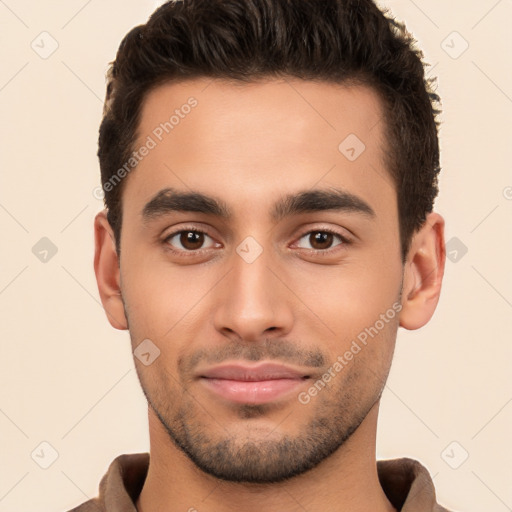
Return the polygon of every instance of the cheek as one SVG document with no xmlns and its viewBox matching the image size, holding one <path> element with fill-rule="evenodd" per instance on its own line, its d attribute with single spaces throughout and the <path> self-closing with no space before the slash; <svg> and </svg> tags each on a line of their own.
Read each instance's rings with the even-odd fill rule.
<svg viewBox="0 0 512 512">
<path fill-rule="evenodd" d="M 150 252 L 139 250 L 126 255 L 121 267 L 121 288 L 129 319 L 130 332 L 135 342 L 147 338 L 155 340 L 159 345 L 166 344 L 172 339 L 181 338 L 182 333 L 196 330 L 205 323 L 204 308 L 221 272 L 207 265 L 203 266 L 193 265 L 179 267 L 162 258 L 151 257 Z"/>
<path fill-rule="evenodd" d="M 388 369 L 391 362 L 394 349 L 399 319 L 384 315 L 380 319 L 369 321 L 362 327 L 354 325 L 333 342 L 330 347 L 331 362 L 339 362 L 343 368 L 355 366 L 369 369 L 370 373 L 380 374 Z"/>
<path fill-rule="evenodd" d="M 399 321 L 399 314 L 401 307 L 399 300 L 400 268 L 385 271 L 375 263 L 373 267 L 353 262 L 349 265 L 330 268 L 325 267 L 307 275 L 302 293 L 306 297 L 311 308 L 319 317 L 326 328 L 322 341 L 331 363 L 339 362 L 336 381 L 341 385 L 345 378 L 355 370 L 371 383 L 380 382 L 381 376 L 387 375 L 391 363 Z M 357 385 L 365 386 L 363 381 Z"/>
<path fill-rule="evenodd" d="M 311 386 L 298 396 L 299 402 L 304 405 L 311 404 L 316 414 L 323 414 L 326 410 L 330 412 L 341 424 L 350 420 L 352 415 L 358 416 L 367 412 L 381 394 L 386 382 L 390 370 L 394 347 L 394 340 L 396 335 L 397 321 L 391 321 L 377 333 L 368 334 L 364 342 L 356 338 L 344 340 L 330 346 L 330 361 L 327 371 L 318 379 L 311 382 Z"/>
<path fill-rule="evenodd" d="M 401 275 L 399 266 L 393 269 L 381 267 L 377 262 L 370 263 L 363 261 L 348 261 L 336 266 L 310 267 L 307 272 L 301 272 L 300 279 L 296 279 L 297 275 L 289 275 L 293 288 L 311 310 L 318 315 L 334 336 L 345 338 L 357 335 L 361 330 L 374 324 L 380 317 L 388 312 L 387 319 L 393 319 L 396 315 L 395 309 L 399 307 L 398 301 Z"/>
</svg>

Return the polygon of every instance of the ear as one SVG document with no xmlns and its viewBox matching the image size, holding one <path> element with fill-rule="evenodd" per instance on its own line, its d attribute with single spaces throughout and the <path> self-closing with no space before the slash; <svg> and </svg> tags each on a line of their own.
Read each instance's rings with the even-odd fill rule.
<svg viewBox="0 0 512 512">
<path fill-rule="evenodd" d="M 94 223 L 95 241 L 95 247 L 94 268 L 99 292 L 102 303 L 110 323 L 115 329 L 126 330 L 128 325 L 124 310 L 121 293 L 120 284 L 120 274 L 119 261 L 115 245 L 115 238 L 110 225 L 107 219 L 106 209 L 96 215 Z"/>
<path fill-rule="evenodd" d="M 404 269 L 404 279 L 402 293 L 402 309 L 400 313 L 400 326 L 410 330 L 418 329 L 427 323 L 433 315 L 439 299 L 444 272 L 446 256 L 444 233 L 444 220 L 442 216 L 433 212 L 428 215 L 424 224 L 413 236 Z"/>
</svg>

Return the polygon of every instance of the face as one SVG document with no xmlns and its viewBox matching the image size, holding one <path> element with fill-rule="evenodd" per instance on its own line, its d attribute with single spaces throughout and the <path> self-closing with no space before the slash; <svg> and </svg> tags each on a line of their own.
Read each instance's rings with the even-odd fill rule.
<svg viewBox="0 0 512 512">
<path fill-rule="evenodd" d="M 311 469 L 334 452 L 352 435 L 379 399 L 389 371 L 399 322 L 402 276 L 396 191 L 383 164 L 384 143 L 382 109 L 378 96 L 370 89 L 288 79 L 237 85 L 221 81 L 198 79 L 159 87 L 146 96 L 135 149 L 147 148 L 135 169 L 127 176 L 123 196 L 120 272 L 121 297 L 134 351 L 144 341 L 143 361 L 135 359 L 138 375 L 152 412 L 172 440 L 203 472 L 231 481 L 276 482 Z"/>
</svg>

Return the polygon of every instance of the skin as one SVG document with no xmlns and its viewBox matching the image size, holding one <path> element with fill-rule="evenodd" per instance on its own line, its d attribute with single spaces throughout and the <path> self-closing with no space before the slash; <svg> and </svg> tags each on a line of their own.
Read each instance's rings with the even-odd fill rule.
<svg viewBox="0 0 512 512">
<path fill-rule="evenodd" d="M 417 329 L 428 323 L 438 303 L 445 263 L 444 220 L 438 213 L 429 214 L 423 227 L 415 233 L 405 264 L 401 263 L 396 192 L 383 163 L 384 139 L 381 101 L 373 89 L 285 78 L 240 85 L 219 80 L 197 79 L 159 86 L 148 95 L 143 105 L 136 147 L 192 95 L 199 104 L 141 160 L 124 184 L 120 259 L 104 210 L 95 218 L 95 270 L 101 299 L 111 324 L 118 329 L 129 329 L 133 350 L 148 337 L 160 350 L 160 356 L 147 366 L 134 359 L 141 384 L 148 401 L 151 463 L 145 484 L 137 503 L 138 510 L 221 512 L 235 511 L 370 510 L 381 512 L 395 510 L 379 485 L 376 467 L 375 442 L 380 398 L 390 369 L 398 327 Z M 283 362 L 310 374 L 298 391 L 263 405 L 237 404 L 215 396 L 196 375 L 200 368 L 222 362 L 252 362 L 256 360 Z M 345 210 L 306 212 L 271 221 L 272 205 L 285 194 L 335 187 L 357 196 L 373 209 L 375 216 Z M 230 220 L 195 212 L 170 212 L 144 221 L 143 207 L 167 187 L 186 192 L 194 190 L 223 201 L 234 213 Z M 365 328 L 372 326 L 395 304 L 402 308 L 338 373 L 331 367 Z M 355 161 L 349 161 L 337 148 L 353 132 L 367 147 Z M 250 264 L 235 250 L 250 235 L 264 251 Z M 331 379 L 306 405 L 298 400 L 297 392 L 306 391 L 331 368 Z M 208 234 L 193 244 L 171 233 L 193 227 Z M 352 242 L 344 243 L 335 235 L 318 243 L 314 236 L 331 228 Z"/>
</svg>

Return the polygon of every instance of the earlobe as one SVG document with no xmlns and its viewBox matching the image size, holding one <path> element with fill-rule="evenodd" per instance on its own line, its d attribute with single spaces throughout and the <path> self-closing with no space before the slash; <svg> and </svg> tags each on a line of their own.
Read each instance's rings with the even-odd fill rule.
<svg viewBox="0 0 512 512">
<path fill-rule="evenodd" d="M 116 251 L 114 234 L 107 219 L 106 210 L 103 210 L 96 215 L 94 223 L 95 243 L 95 248 L 94 267 L 100 298 L 110 323 L 116 329 L 124 330 L 128 328 L 124 310 L 120 288 L 120 272 L 118 256 Z"/>
<path fill-rule="evenodd" d="M 444 236 L 444 220 L 442 216 L 433 212 L 428 215 L 422 228 L 414 234 L 404 269 L 404 282 L 402 292 L 402 308 L 400 316 L 400 326 L 410 330 L 418 329 L 427 323 L 433 315 L 439 299 L 444 272 L 446 255 Z"/>
</svg>

